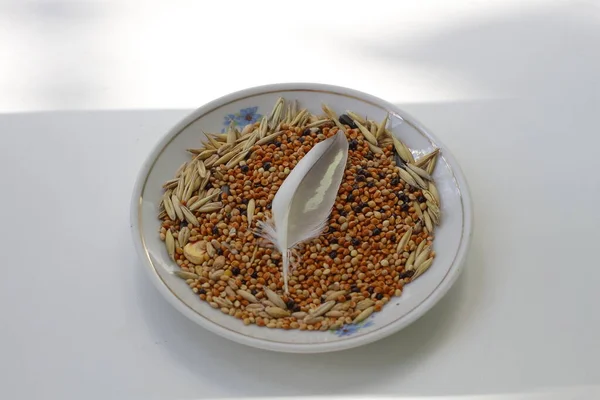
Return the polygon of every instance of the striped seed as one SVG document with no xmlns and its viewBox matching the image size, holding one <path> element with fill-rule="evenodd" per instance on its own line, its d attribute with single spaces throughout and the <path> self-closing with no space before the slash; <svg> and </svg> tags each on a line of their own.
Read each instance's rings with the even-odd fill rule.
<svg viewBox="0 0 600 400">
<path fill-rule="evenodd" d="M 375 154 L 382 154 L 384 153 L 382 149 L 377 146 L 372 144 L 369 142 L 367 142 L 368 145 L 370 150 Z"/>
<path fill-rule="evenodd" d="M 428 212 L 423 213 L 425 225 L 426 227 L 429 232 L 433 232 L 433 223 L 430 216 Z"/>
<path fill-rule="evenodd" d="M 255 201 L 254 199 L 250 199 L 247 206 L 247 214 L 248 226 L 250 227 L 252 223 L 253 218 L 255 209 Z"/>
<path fill-rule="evenodd" d="M 356 122 L 357 121 L 362 124 L 365 125 L 367 121 L 363 118 L 357 114 L 351 111 L 347 110 L 346 113 L 350 118 Z"/>
<path fill-rule="evenodd" d="M 188 243 L 191 232 L 189 228 L 187 227 L 183 227 L 179 232 L 178 237 L 179 247 L 183 248 Z"/>
<path fill-rule="evenodd" d="M 406 262 L 405 267 L 406 270 L 409 271 L 413 269 L 414 269 L 414 261 L 416 257 L 416 251 L 412 251 L 409 256 Z"/>
<path fill-rule="evenodd" d="M 213 212 L 221 209 L 223 206 L 222 202 L 211 202 L 213 203 L 209 203 L 198 209 L 198 212 L 202 213 Z"/>
<path fill-rule="evenodd" d="M 429 162 L 426 168 L 426 170 L 430 175 L 433 174 L 437 160 L 437 154 L 433 156 Z"/>
<path fill-rule="evenodd" d="M 185 162 L 179 167 L 175 174 L 175 178 L 179 178 L 183 173 L 183 172 L 187 166 L 187 162 Z"/>
<path fill-rule="evenodd" d="M 184 175 L 179 178 L 179 182 L 176 191 L 175 189 L 175 193 L 180 200 L 183 196 L 185 189 Z"/>
<path fill-rule="evenodd" d="M 214 164 L 219 158 L 220 157 L 216 154 L 216 150 L 214 155 L 213 153 L 211 156 L 204 160 L 205 167 L 207 168 L 211 168 Z"/>
<path fill-rule="evenodd" d="M 439 152 L 439 148 L 436 148 L 429 153 L 423 156 L 414 162 L 414 164 L 418 167 L 423 169 L 426 168 L 427 163 L 434 157 L 436 157 Z"/>
<path fill-rule="evenodd" d="M 433 262 L 433 258 L 429 258 L 420 265 L 416 270 L 412 277 L 412 280 L 414 280 L 420 276 L 429 269 L 429 268 Z"/>
<path fill-rule="evenodd" d="M 185 206 L 181 206 L 181 210 L 186 220 L 191 224 L 195 226 L 200 226 L 200 224 L 198 220 L 192 212 L 186 207 Z"/>
<path fill-rule="evenodd" d="M 175 261 L 175 241 L 173 236 L 170 230 L 167 230 L 165 239 L 166 249 L 167 247 L 167 252 L 170 258 L 174 261 Z"/>
<path fill-rule="evenodd" d="M 307 128 L 311 128 L 320 126 L 330 122 L 332 121 L 329 119 L 322 119 L 310 123 L 305 126 Z"/>
<path fill-rule="evenodd" d="M 404 234 L 398 243 L 396 251 L 399 253 L 404 251 L 404 249 L 408 243 L 411 237 L 413 232 L 413 228 L 409 228 Z"/>
<path fill-rule="evenodd" d="M 178 183 L 179 179 L 175 178 L 176 179 L 172 179 L 164 183 L 162 187 L 165 189 L 172 189 L 176 187 Z"/>
<path fill-rule="evenodd" d="M 236 293 L 242 297 L 244 299 L 251 303 L 258 303 L 258 299 L 253 295 L 251 293 L 244 290 L 239 289 Z"/>
<path fill-rule="evenodd" d="M 412 204 L 415 211 L 415 212 L 420 220 L 423 220 L 424 216 L 422 211 L 420 207 L 420 205 L 417 201 L 413 201 L 413 203 Z"/>
<path fill-rule="evenodd" d="M 375 304 L 373 300 L 367 298 L 358 302 L 356 306 L 356 310 L 362 311 L 374 305 Z"/>
<path fill-rule="evenodd" d="M 207 173 L 205 165 L 203 161 L 199 160 L 196 164 L 196 169 L 197 167 L 198 174 L 201 178 L 205 178 Z"/>
<path fill-rule="evenodd" d="M 374 309 L 374 307 L 369 307 L 361 312 L 353 321 L 353 324 L 355 324 L 359 323 L 363 321 L 367 318 L 373 313 Z"/>
<path fill-rule="evenodd" d="M 398 174 L 399 174 L 401 179 L 403 180 L 408 184 L 413 186 L 414 187 L 418 187 L 417 183 L 414 179 L 407 171 L 400 167 L 398 167 L 397 170 Z"/>
<path fill-rule="evenodd" d="M 428 259 L 431 252 L 431 247 L 429 246 L 425 246 L 418 256 L 416 257 L 414 265 L 415 269 L 418 269 L 421 264 Z"/>
<path fill-rule="evenodd" d="M 310 315 L 313 319 L 314 318 L 321 316 L 328 312 L 332 309 L 336 302 L 332 300 L 326 302 L 322 304 L 311 312 L 310 311 Z"/>
<path fill-rule="evenodd" d="M 278 307 L 266 307 L 265 312 L 270 316 L 274 318 L 282 318 L 290 316 L 290 312 Z"/>
<path fill-rule="evenodd" d="M 326 104 L 322 104 L 322 108 L 325 113 L 335 124 L 338 128 L 343 132 L 347 131 L 343 124 L 341 124 L 336 115 Z"/>
<path fill-rule="evenodd" d="M 408 165 L 407 163 L 407 168 L 411 170 L 415 173 L 422 178 L 427 180 L 431 182 L 432 178 L 428 172 L 414 165 L 409 163 Z"/>
<path fill-rule="evenodd" d="M 427 209 L 427 212 L 432 221 L 435 225 L 439 225 L 440 223 L 440 215 L 438 212 L 437 214 L 431 209 Z"/>
<path fill-rule="evenodd" d="M 216 154 L 216 150 L 212 149 L 206 149 L 198 155 L 198 159 L 204 161 L 208 159 L 210 157 Z"/>
<path fill-rule="evenodd" d="M 243 151 L 243 152 L 239 154 L 228 162 L 227 161 L 226 167 L 229 168 L 236 166 L 243 160 L 244 160 L 249 152 L 250 151 Z"/>
<path fill-rule="evenodd" d="M 265 144 L 270 143 L 278 136 L 282 133 L 283 133 L 283 131 L 279 131 L 265 137 L 261 139 L 256 142 L 257 145 L 261 145 Z"/>
<path fill-rule="evenodd" d="M 429 182 L 428 189 L 429 187 L 429 191 L 435 199 L 437 204 L 439 205 L 441 204 L 440 200 L 440 196 L 438 191 L 437 188 L 433 182 Z"/>
<path fill-rule="evenodd" d="M 345 290 L 341 290 L 339 291 L 335 291 L 326 296 L 325 301 L 326 302 L 337 299 L 338 297 L 346 295 L 348 292 Z"/>
<path fill-rule="evenodd" d="M 177 219 L 177 216 L 171 199 L 169 195 L 166 195 L 169 193 L 165 193 L 166 196 L 163 196 L 163 204 L 166 212 L 171 220 L 174 221 Z"/>
<path fill-rule="evenodd" d="M 379 126 L 375 135 L 378 140 L 384 134 L 387 123 L 389 118 L 389 114 L 386 114 L 385 118 L 384 119 Z"/>
<path fill-rule="evenodd" d="M 199 275 L 197 275 L 197 274 L 185 271 L 177 270 L 178 271 L 174 271 L 174 274 L 180 278 L 185 279 L 183 280 L 192 279 L 199 279 Z"/>
<path fill-rule="evenodd" d="M 181 203 L 178 196 L 174 193 L 171 198 L 172 204 L 178 219 L 183 222 L 184 218 L 184 217 L 183 213 L 181 209 Z"/>
<path fill-rule="evenodd" d="M 354 121 L 357 126 L 367 141 L 368 142 L 373 145 L 377 145 L 377 140 L 374 135 L 370 133 L 368 129 L 357 121 Z"/>
<path fill-rule="evenodd" d="M 393 139 L 394 147 L 397 153 L 400 157 L 405 163 L 414 163 L 414 158 L 412 154 L 408 148 L 403 142 L 398 139 L 394 137 L 391 139 Z"/>
<path fill-rule="evenodd" d="M 426 245 L 426 241 L 423 240 L 418 246 L 417 245 L 415 257 L 418 257 L 422 251 L 423 249 Z"/>
<path fill-rule="evenodd" d="M 406 164 L 406 168 L 405 171 L 411 175 L 417 184 L 420 188 L 425 189 L 428 187 L 424 180 L 416 173 L 409 168 L 408 167 L 409 164 Z"/>
<path fill-rule="evenodd" d="M 283 309 L 287 309 L 287 306 L 283 300 L 273 291 L 266 287 L 264 291 L 267 296 L 267 297 L 275 306 Z"/>
</svg>

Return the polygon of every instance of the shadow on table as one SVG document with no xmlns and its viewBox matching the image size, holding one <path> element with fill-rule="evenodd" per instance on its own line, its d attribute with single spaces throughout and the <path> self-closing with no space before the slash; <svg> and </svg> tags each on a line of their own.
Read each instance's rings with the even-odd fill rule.
<svg viewBox="0 0 600 400">
<path fill-rule="evenodd" d="M 485 98 L 535 97 L 545 100 L 549 98 L 565 102 L 570 105 L 572 101 L 584 101 L 590 96 L 598 103 L 600 86 L 597 72 L 600 68 L 600 58 L 594 49 L 600 48 L 600 7 L 598 2 L 582 1 L 563 3 L 548 0 L 542 5 L 534 6 L 526 2 L 521 6 L 510 11 L 459 22 L 425 36 L 418 35 L 407 42 L 403 28 L 394 33 L 393 27 L 386 35 L 386 40 L 358 38 L 352 49 L 362 56 L 375 62 L 390 66 L 413 66 L 429 73 L 437 79 L 475 91 Z M 340 37 L 331 40 L 344 40 Z"/>
</svg>

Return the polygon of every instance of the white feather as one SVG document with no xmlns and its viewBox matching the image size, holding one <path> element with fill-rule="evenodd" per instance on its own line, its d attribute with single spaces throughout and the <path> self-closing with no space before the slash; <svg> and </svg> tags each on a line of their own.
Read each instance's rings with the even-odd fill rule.
<svg viewBox="0 0 600 400">
<path fill-rule="evenodd" d="M 343 177 L 348 155 L 348 143 L 345 135 L 341 130 L 336 135 L 317 144 L 301 159 L 281 185 L 272 202 L 272 218 L 261 226 L 262 230 L 261 235 L 275 245 L 282 255 L 284 284 L 284 288 L 287 294 L 290 259 L 295 246 L 319 236 L 326 226 L 336 198 Z"/>
</svg>

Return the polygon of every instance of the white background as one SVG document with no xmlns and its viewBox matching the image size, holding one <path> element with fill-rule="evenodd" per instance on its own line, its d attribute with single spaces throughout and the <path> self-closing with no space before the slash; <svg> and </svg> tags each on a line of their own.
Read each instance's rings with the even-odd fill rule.
<svg viewBox="0 0 600 400">
<path fill-rule="evenodd" d="M 598 113 L 600 106 L 600 8 L 598 1 L 397 1 L 211 2 L 36 2 L 0 1 L 0 204 L 3 226 L 0 230 L 3 275 L 0 281 L 0 398 L 112 398 L 117 397 L 190 398 L 352 394 L 425 395 L 517 393 L 600 385 L 600 272 L 597 259 L 600 193 Z M 128 227 L 129 198 L 138 168 L 157 139 L 189 111 L 218 96 L 250 86 L 288 81 L 310 81 L 349 86 L 395 102 L 423 122 L 454 152 L 470 184 L 475 208 L 475 234 L 464 274 L 441 303 L 409 328 L 378 343 L 341 353 L 305 356 L 268 353 L 228 342 L 192 324 L 168 305 L 146 278 L 132 248 Z"/>
</svg>

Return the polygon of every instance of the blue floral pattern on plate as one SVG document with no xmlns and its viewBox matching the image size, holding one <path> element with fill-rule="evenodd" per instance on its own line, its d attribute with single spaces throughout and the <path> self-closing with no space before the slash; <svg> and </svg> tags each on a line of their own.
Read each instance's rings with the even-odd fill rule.
<svg viewBox="0 0 600 400">
<path fill-rule="evenodd" d="M 225 132 L 233 122 L 233 126 L 237 126 L 242 128 L 248 124 L 252 124 L 258 121 L 263 116 L 258 113 L 258 106 L 241 109 L 237 114 L 227 114 L 224 118 L 223 123 L 224 127 L 220 132 Z"/>
<path fill-rule="evenodd" d="M 341 328 L 337 330 L 332 330 L 332 332 L 339 337 L 351 336 L 360 330 L 364 328 L 369 327 L 375 325 L 373 320 L 374 315 L 371 315 L 370 317 L 363 321 L 357 324 L 351 324 L 345 325 Z"/>
</svg>

